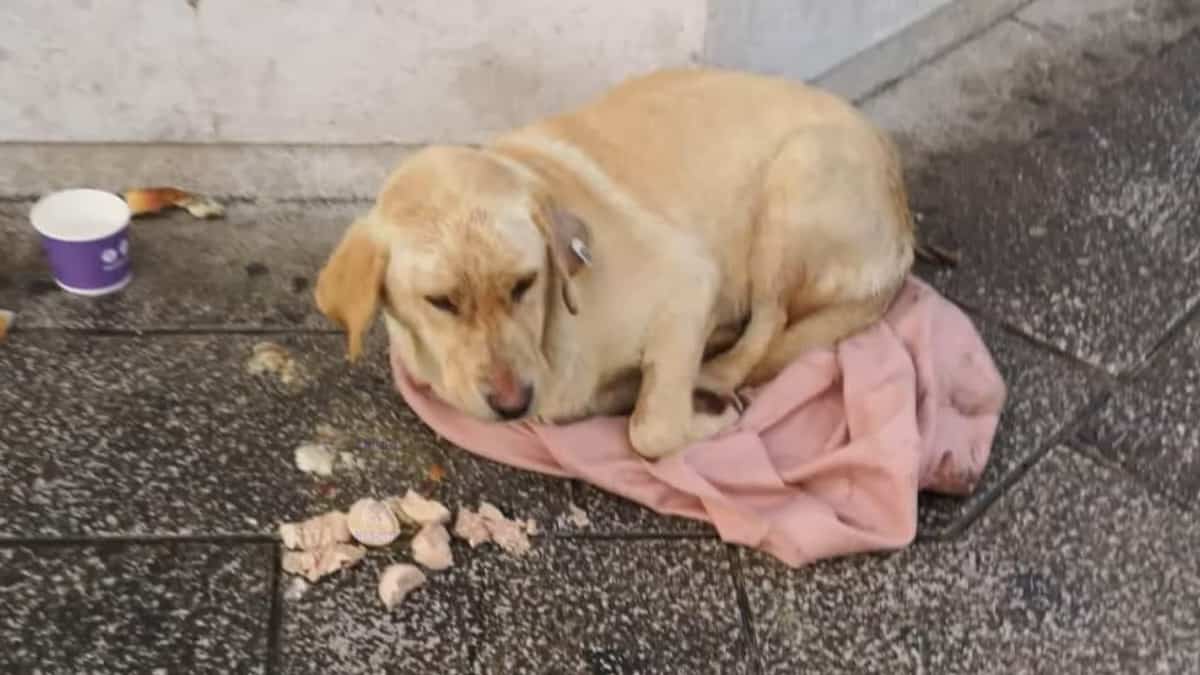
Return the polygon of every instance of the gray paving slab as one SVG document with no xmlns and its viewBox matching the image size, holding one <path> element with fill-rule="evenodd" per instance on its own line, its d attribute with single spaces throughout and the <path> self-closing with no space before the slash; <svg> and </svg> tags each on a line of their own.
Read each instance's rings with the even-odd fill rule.
<svg viewBox="0 0 1200 675">
<path fill-rule="evenodd" d="M 753 673 L 753 658 L 740 615 L 727 547 L 714 542 L 655 540 L 598 540 L 583 542 L 554 539 L 539 541 L 529 555 L 515 559 L 487 545 L 473 550 L 455 541 L 456 566 L 432 576 L 399 607 L 386 611 L 375 594 L 378 573 L 391 559 L 373 560 L 309 587 L 298 599 L 284 599 L 281 671 L 291 673 L 457 672 L 492 673 L 667 673 Z"/>
<path fill-rule="evenodd" d="M 130 236 L 134 281 L 123 292 L 99 299 L 79 298 L 57 290 L 37 237 L 28 222 L 29 202 L 0 204 L 0 240 L 5 241 L 5 265 L 0 271 L 0 307 L 17 311 L 22 326 L 118 329 L 154 329 L 226 327 L 333 328 L 315 309 L 311 287 L 321 266 L 355 214 L 370 206 L 366 203 L 229 203 L 224 220 L 196 220 L 181 210 L 133 221 Z"/>
<path fill-rule="evenodd" d="M 919 503 L 919 536 L 945 536 L 951 529 L 964 525 L 973 512 L 1011 481 L 1012 476 L 1045 450 L 1053 437 L 1072 421 L 1082 408 L 1107 385 L 1104 378 L 1072 361 L 1047 352 L 987 321 L 978 321 L 977 325 L 1009 389 L 1008 396 L 986 470 L 973 494 L 964 498 L 922 493 Z"/>
<path fill-rule="evenodd" d="M 1182 502 L 1194 505 L 1200 504 L 1200 412 L 1200 321 L 1192 320 L 1130 384 L 1117 391 L 1077 432 L 1074 442 L 1100 453 L 1141 477 L 1150 484 Z"/>
<path fill-rule="evenodd" d="M 988 316 L 1003 319 L 1029 335 L 1112 373 L 1126 372 L 1140 363 L 1169 329 L 1200 298 L 1200 132 L 1200 72 L 1190 66 L 1200 59 L 1200 35 L 1193 34 L 1093 106 L 1029 145 L 994 145 L 939 159 L 914 178 L 913 197 L 928 239 L 962 250 L 963 263 L 958 269 L 927 272 L 941 290 Z"/>
<path fill-rule="evenodd" d="M 1191 673 L 1200 667 L 1200 519 L 1144 489 L 1128 477 L 1063 448 L 1057 448 L 959 541 L 922 543 L 891 556 L 862 556 L 791 570 L 760 554 L 743 552 L 746 590 L 766 673 L 1037 673 Z"/>
<path fill-rule="evenodd" d="M 265 673 L 268 660 L 271 608 L 272 546 L 265 544 L 231 544 L 103 542 L 86 545 L 52 545 L 22 546 L 0 545 L 0 672 L 15 673 L 137 672 L 142 673 Z"/>
<path fill-rule="evenodd" d="M 14 536 L 213 534 L 271 534 L 279 520 L 295 519 L 328 508 L 346 508 L 361 496 L 387 496 L 414 487 L 458 506 L 488 499 L 512 515 L 535 518 L 547 532 L 577 533 L 583 531 L 564 519 L 573 500 L 589 512 L 593 524 L 585 532 L 711 532 L 708 526 L 677 518 L 663 518 L 606 493 L 591 490 L 577 499 L 569 483 L 483 460 L 434 436 L 393 390 L 381 344 L 382 330 L 372 334 L 369 357 L 360 366 L 346 366 L 341 336 L 310 334 L 98 336 L 52 331 L 15 332 L 0 351 L 0 368 L 9 383 L 0 392 L 0 479 L 0 534 Z M 294 448 L 313 439 L 323 423 L 345 434 L 354 462 L 339 464 L 329 479 L 303 474 L 294 466 Z M 290 349 L 307 375 L 303 388 L 293 392 L 271 377 L 247 375 L 242 369 L 255 344 L 268 337 Z M 435 465 L 446 474 L 440 482 L 429 479 Z"/>
</svg>

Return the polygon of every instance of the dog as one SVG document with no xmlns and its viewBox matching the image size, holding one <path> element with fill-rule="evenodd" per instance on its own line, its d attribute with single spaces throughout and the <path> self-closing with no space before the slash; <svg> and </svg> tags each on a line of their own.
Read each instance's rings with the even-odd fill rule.
<svg viewBox="0 0 1200 675">
<path fill-rule="evenodd" d="M 345 331 L 348 360 L 360 357 L 364 335 L 382 312 L 391 343 L 408 375 L 458 410 L 484 420 L 564 423 L 596 415 L 629 415 L 628 434 L 632 449 L 647 459 L 662 458 L 737 422 L 737 390 L 767 382 L 806 350 L 829 347 L 881 318 L 914 265 L 915 231 L 895 143 L 847 101 L 821 89 L 781 78 L 731 70 L 698 67 L 659 70 L 626 80 L 578 108 L 504 133 L 482 147 L 432 145 L 410 155 L 387 177 L 369 210 L 353 221 L 319 273 L 313 296 L 320 311 Z"/>
</svg>

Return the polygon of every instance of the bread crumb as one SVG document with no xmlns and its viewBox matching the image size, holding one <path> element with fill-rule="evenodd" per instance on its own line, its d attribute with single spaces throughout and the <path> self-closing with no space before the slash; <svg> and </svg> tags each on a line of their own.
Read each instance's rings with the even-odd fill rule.
<svg viewBox="0 0 1200 675">
<path fill-rule="evenodd" d="M 335 457 L 333 450 L 323 443 L 306 443 L 297 447 L 294 454 L 296 467 L 306 473 L 313 473 L 323 476 L 332 476 Z"/>
<path fill-rule="evenodd" d="M 439 523 L 431 523 L 424 526 L 412 540 L 411 544 L 413 559 L 422 566 L 434 570 L 445 570 L 453 565 L 453 557 L 449 542 L 451 537 L 443 525 Z"/>
<path fill-rule="evenodd" d="M 591 522 L 589 516 L 584 510 L 572 503 L 573 504 L 569 504 L 569 514 L 568 519 L 571 524 L 578 528 L 584 528 L 590 526 Z"/>
<path fill-rule="evenodd" d="M 454 528 L 454 535 L 466 540 L 472 549 L 492 538 L 482 516 L 467 508 L 460 508 Z"/>
<path fill-rule="evenodd" d="M 528 552 L 532 548 L 528 536 L 538 531 L 535 521 L 515 521 L 508 518 L 495 506 L 487 502 L 482 502 L 477 513 L 465 508 L 460 508 L 454 531 L 455 535 L 468 541 L 472 549 L 487 541 L 491 541 L 510 554 L 520 556 Z"/>
<path fill-rule="evenodd" d="M 363 498 L 354 503 L 349 510 L 347 521 L 350 533 L 358 542 L 374 547 L 388 546 L 400 535 L 400 524 L 397 518 L 387 505 L 377 499 Z"/>
<path fill-rule="evenodd" d="M 262 341 L 254 345 L 252 354 L 245 364 L 245 371 L 251 375 L 259 375 L 270 372 L 276 375 L 284 386 L 294 387 L 301 384 L 303 379 L 303 371 L 285 347 L 276 343 L 268 341 Z"/>
<path fill-rule="evenodd" d="M 405 517 L 422 526 L 433 523 L 444 524 L 449 522 L 451 514 L 449 510 L 438 501 L 428 499 L 412 490 L 410 488 L 402 498 L 391 503 L 399 510 L 398 515 Z"/>
<path fill-rule="evenodd" d="M 399 605 L 407 595 L 421 586 L 426 582 L 426 576 L 417 566 L 409 564 L 393 564 L 384 569 L 379 578 L 378 591 L 379 596 L 385 607 L 390 610 Z"/>
<path fill-rule="evenodd" d="M 291 581 L 284 593 L 284 599 L 288 601 L 298 601 L 303 597 L 310 587 L 309 583 L 302 578 L 298 577 L 294 577 Z"/>
<path fill-rule="evenodd" d="M 311 550 L 325 547 L 337 543 L 346 543 L 351 541 L 351 534 L 348 527 L 347 514 L 339 511 L 333 511 L 296 523 L 285 523 L 280 526 L 279 533 L 285 547 L 289 549 Z"/>
<path fill-rule="evenodd" d="M 479 509 L 479 515 L 482 519 L 493 542 L 512 555 L 523 555 L 529 551 L 531 546 L 526 529 L 526 524 L 508 519 L 498 508 L 487 502 L 482 502 Z"/>
<path fill-rule="evenodd" d="M 287 551 L 282 556 L 282 568 L 284 572 L 302 576 L 313 583 L 328 575 L 350 567 L 362 560 L 366 553 L 365 547 L 348 544 L 335 544 L 321 548 L 307 551 Z"/>
<path fill-rule="evenodd" d="M 15 321 L 15 311 L 0 309 L 0 343 L 5 341 L 9 329 Z"/>
</svg>

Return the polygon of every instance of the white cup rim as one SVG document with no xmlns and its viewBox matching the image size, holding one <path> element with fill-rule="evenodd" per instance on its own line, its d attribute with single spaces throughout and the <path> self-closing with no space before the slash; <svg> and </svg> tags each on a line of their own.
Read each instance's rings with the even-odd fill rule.
<svg viewBox="0 0 1200 675">
<path fill-rule="evenodd" d="M 107 191 L 89 188 L 78 188 L 57 191 L 43 196 L 30 210 L 30 222 L 41 235 L 60 241 L 69 242 L 84 242 L 100 240 L 118 233 L 128 225 L 132 214 L 128 205 L 121 197 Z"/>
</svg>

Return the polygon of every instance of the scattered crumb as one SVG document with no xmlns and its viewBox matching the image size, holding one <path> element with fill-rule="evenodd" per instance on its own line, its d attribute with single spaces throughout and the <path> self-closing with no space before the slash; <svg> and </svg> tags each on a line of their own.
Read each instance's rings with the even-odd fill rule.
<svg viewBox="0 0 1200 675">
<path fill-rule="evenodd" d="M 381 600 L 387 609 L 391 610 L 400 604 L 408 594 L 423 585 L 426 581 L 426 576 L 417 566 L 409 564 L 393 564 L 384 569 L 379 578 L 378 592 Z"/>
<path fill-rule="evenodd" d="M 297 447 L 295 451 L 295 463 L 298 469 L 306 473 L 313 473 L 323 476 L 332 476 L 335 457 L 333 450 L 324 444 L 320 443 L 307 443 Z"/>
<path fill-rule="evenodd" d="M 284 599 L 288 601 L 298 601 L 303 597 L 310 587 L 309 583 L 300 577 L 293 577 L 284 593 Z"/>
<path fill-rule="evenodd" d="M 461 508 L 454 528 L 455 535 L 466 540 L 472 548 L 490 540 L 512 555 L 524 555 L 532 548 L 528 536 L 538 531 L 535 521 L 516 521 L 508 519 L 498 508 L 487 502 L 482 502 L 477 513 L 465 508 Z"/>
<path fill-rule="evenodd" d="M 451 515 L 450 511 L 440 502 L 426 498 L 413 490 L 409 489 L 403 497 L 390 502 L 396 509 L 400 515 L 409 519 L 419 525 L 427 525 L 433 523 L 444 524 L 449 522 Z"/>
<path fill-rule="evenodd" d="M 6 339 L 9 328 L 11 327 L 15 320 L 15 312 L 8 310 L 0 309 L 0 344 Z"/>
<path fill-rule="evenodd" d="M 439 483 L 443 481 L 446 475 L 446 469 L 438 464 L 434 464 L 429 467 L 427 476 L 430 481 L 437 483 Z"/>
<path fill-rule="evenodd" d="M 281 383 L 286 386 L 293 387 L 302 384 L 303 371 L 285 347 L 276 343 L 268 341 L 263 341 L 255 344 L 251 357 L 246 361 L 245 368 L 246 372 L 251 375 L 259 375 L 269 372 L 277 375 Z"/>
<path fill-rule="evenodd" d="M 422 566 L 434 570 L 445 570 L 453 565 L 453 557 L 449 542 L 451 537 L 443 525 L 439 523 L 431 523 L 424 526 L 412 540 L 411 544 L 413 559 Z"/>
<path fill-rule="evenodd" d="M 365 498 L 357 501 L 350 508 L 347 521 L 350 533 L 358 542 L 374 547 L 386 546 L 394 541 L 400 534 L 400 524 L 396 516 L 387 505 L 377 499 Z"/>
<path fill-rule="evenodd" d="M 479 509 L 479 515 L 483 520 L 492 540 L 505 551 L 514 555 L 525 555 L 531 548 L 525 523 L 514 521 L 509 519 L 493 505 L 487 502 L 482 502 Z"/>
<path fill-rule="evenodd" d="M 300 549 L 309 550 L 321 548 L 337 543 L 346 543 L 351 541 L 351 534 L 348 527 L 347 515 L 339 511 L 334 511 L 296 523 L 285 523 L 280 526 L 279 533 L 285 547 L 289 549 Z"/>
<path fill-rule="evenodd" d="M 325 576 L 357 564 L 367 554 L 364 547 L 347 544 L 335 544 L 319 549 L 308 551 L 288 551 L 282 555 L 282 568 L 287 573 L 301 576 L 314 583 Z"/>
<path fill-rule="evenodd" d="M 591 523 L 590 519 L 586 511 L 572 503 L 569 507 L 568 521 L 576 527 L 581 528 L 589 527 Z"/>
<path fill-rule="evenodd" d="M 222 205 L 210 197 L 171 187 L 148 187 L 126 190 L 123 196 L 133 216 L 137 216 L 161 212 L 170 206 L 183 208 L 196 218 L 218 218 L 224 216 L 224 209 Z"/>
<path fill-rule="evenodd" d="M 338 454 L 338 459 L 340 464 L 347 466 L 351 468 L 360 470 L 365 467 L 365 463 L 354 454 L 350 452 L 343 451 Z"/>
<path fill-rule="evenodd" d="M 491 536 L 483 518 L 478 514 L 467 508 L 460 508 L 454 527 L 455 536 L 466 540 L 472 549 L 483 543 L 490 540 Z"/>
</svg>

